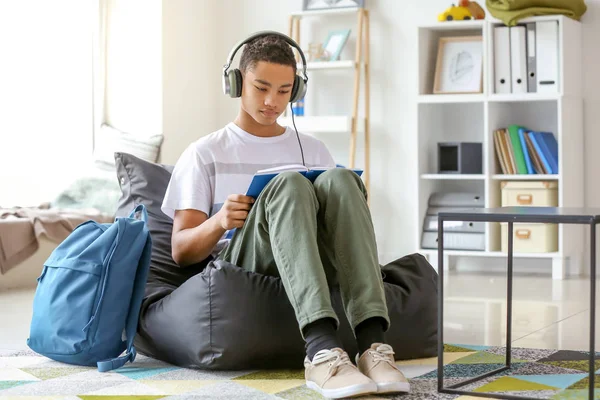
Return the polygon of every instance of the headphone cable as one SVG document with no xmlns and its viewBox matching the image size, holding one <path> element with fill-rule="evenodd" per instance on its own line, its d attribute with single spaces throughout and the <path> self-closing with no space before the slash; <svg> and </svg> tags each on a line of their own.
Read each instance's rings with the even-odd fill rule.
<svg viewBox="0 0 600 400">
<path fill-rule="evenodd" d="M 290 108 L 292 116 L 292 120 L 297 137 L 300 148 L 302 159 L 302 163 L 305 168 L 306 166 L 303 151 L 303 150 L 299 136 L 298 131 L 295 124 L 293 106 L 292 108 L 292 103 L 290 103 Z"/>
</svg>

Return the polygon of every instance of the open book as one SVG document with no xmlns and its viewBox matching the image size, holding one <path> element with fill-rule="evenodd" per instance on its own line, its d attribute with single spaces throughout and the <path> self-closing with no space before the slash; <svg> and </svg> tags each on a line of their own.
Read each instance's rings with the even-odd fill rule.
<svg viewBox="0 0 600 400">
<path fill-rule="evenodd" d="M 263 189 L 270 181 L 272 179 L 280 173 L 290 171 L 297 171 L 312 182 L 322 173 L 328 170 L 337 167 L 317 167 L 309 168 L 299 164 L 295 165 L 287 165 L 261 170 L 256 172 L 247 191 L 246 195 L 255 198 L 257 198 Z M 355 169 L 351 170 L 361 177 L 363 170 Z"/>
</svg>

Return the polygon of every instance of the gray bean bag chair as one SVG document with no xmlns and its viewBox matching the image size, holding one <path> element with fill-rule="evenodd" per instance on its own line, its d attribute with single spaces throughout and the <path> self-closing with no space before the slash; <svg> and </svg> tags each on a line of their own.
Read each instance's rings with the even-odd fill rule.
<svg viewBox="0 0 600 400">
<path fill-rule="evenodd" d="M 149 215 L 148 225 L 153 239 L 153 250 L 149 276 L 135 343 L 140 353 L 183 367 L 219 370 L 234 370 L 256 368 L 303 368 L 304 346 L 292 308 L 279 278 L 252 273 L 225 262 L 210 260 L 184 268 L 177 267 L 171 256 L 171 242 L 172 221 L 159 210 L 173 167 L 147 162 L 126 153 L 115 153 L 118 177 L 122 192 L 117 215 L 125 215 L 137 204 L 145 204 Z M 382 271 L 391 325 L 386 334 L 386 342 L 394 347 L 396 360 L 437 356 L 437 273 L 421 254 L 412 254 L 383 266 Z M 340 320 L 339 334 L 345 349 L 352 357 L 358 351 L 353 334 L 344 313 L 339 290 L 336 286 L 332 290 L 332 302 Z"/>
</svg>

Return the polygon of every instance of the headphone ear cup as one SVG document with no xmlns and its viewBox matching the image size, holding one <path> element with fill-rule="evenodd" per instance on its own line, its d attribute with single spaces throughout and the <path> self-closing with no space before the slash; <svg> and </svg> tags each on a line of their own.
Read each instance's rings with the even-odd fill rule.
<svg viewBox="0 0 600 400">
<path fill-rule="evenodd" d="M 236 98 L 241 96 L 242 86 L 242 75 L 239 69 L 233 69 L 228 72 L 229 88 L 229 93 L 228 93 L 231 98 Z"/>
<path fill-rule="evenodd" d="M 306 84 L 302 78 L 300 76 L 296 75 L 295 77 L 291 95 L 290 102 L 290 103 L 294 103 L 303 98 L 306 93 Z"/>
<path fill-rule="evenodd" d="M 236 97 L 241 97 L 242 93 L 243 81 L 243 77 L 241 72 L 239 69 L 235 69 L 236 79 L 236 89 L 237 89 L 236 93 Z"/>
</svg>

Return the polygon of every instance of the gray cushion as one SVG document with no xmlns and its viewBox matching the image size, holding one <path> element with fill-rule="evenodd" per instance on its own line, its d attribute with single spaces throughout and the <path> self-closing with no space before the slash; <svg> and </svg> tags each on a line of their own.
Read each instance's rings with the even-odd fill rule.
<svg viewBox="0 0 600 400">
<path fill-rule="evenodd" d="M 304 355 L 304 344 L 300 335 L 294 312 L 279 278 L 249 272 L 228 263 L 207 260 L 194 266 L 179 268 L 171 256 L 171 244 L 172 220 L 159 210 L 172 172 L 172 167 L 149 162 L 125 153 L 117 153 L 115 157 L 122 194 L 119 204 L 119 215 L 126 215 L 138 204 L 144 204 L 148 210 L 148 224 L 153 242 L 151 266 L 135 344 L 141 353 L 184 367 L 222 370 L 273 367 L 288 368 L 301 368 Z M 386 334 L 386 342 L 394 347 L 397 359 L 405 359 L 436 356 L 437 339 L 437 274 L 422 255 L 414 254 L 402 258 L 382 267 L 386 297 L 391 323 L 390 329 Z M 332 303 L 340 319 L 339 334 L 345 349 L 351 354 L 357 353 L 356 342 L 344 313 L 340 294 L 337 287 L 332 290 Z"/>
<path fill-rule="evenodd" d="M 180 287 L 154 302 L 144 310 L 135 344 L 138 350 L 150 356 L 182 367 L 219 370 L 232 370 L 262 368 L 301 368 L 305 352 L 294 312 L 279 278 L 249 272 L 221 260 L 210 262 L 203 272 L 191 278 Z M 384 340 L 394 348 L 396 360 L 433 357 L 437 354 L 437 274 L 421 254 L 413 254 L 401 258 L 383 267 L 385 293 L 391 324 Z M 339 335 L 345 350 L 353 357 L 357 352 L 356 341 L 346 317 L 338 287 L 332 291 L 332 304 L 340 320 Z"/>
<path fill-rule="evenodd" d="M 133 209 L 135 204 L 143 203 L 147 208 L 149 213 L 153 214 L 154 218 L 170 220 L 160 209 L 164 195 L 172 174 L 173 166 L 154 163 L 142 159 L 130 154 L 118 152 L 114 154 L 118 179 L 121 186 L 122 195 L 119 202 L 118 207 L 123 216 L 129 214 L 129 210 Z"/>
<path fill-rule="evenodd" d="M 147 288 L 147 298 L 151 297 L 155 291 L 162 292 L 165 286 L 177 287 L 203 269 L 208 261 L 184 268 L 179 267 L 172 258 L 171 253 L 172 220 L 160 210 L 161 205 L 174 167 L 146 161 L 130 154 L 116 152 L 115 156 L 116 170 L 121 189 L 121 196 L 119 200 L 116 216 L 127 216 L 137 205 L 142 204 L 146 206 L 148 214 L 148 226 L 152 239 L 152 255 Z"/>
</svg>

